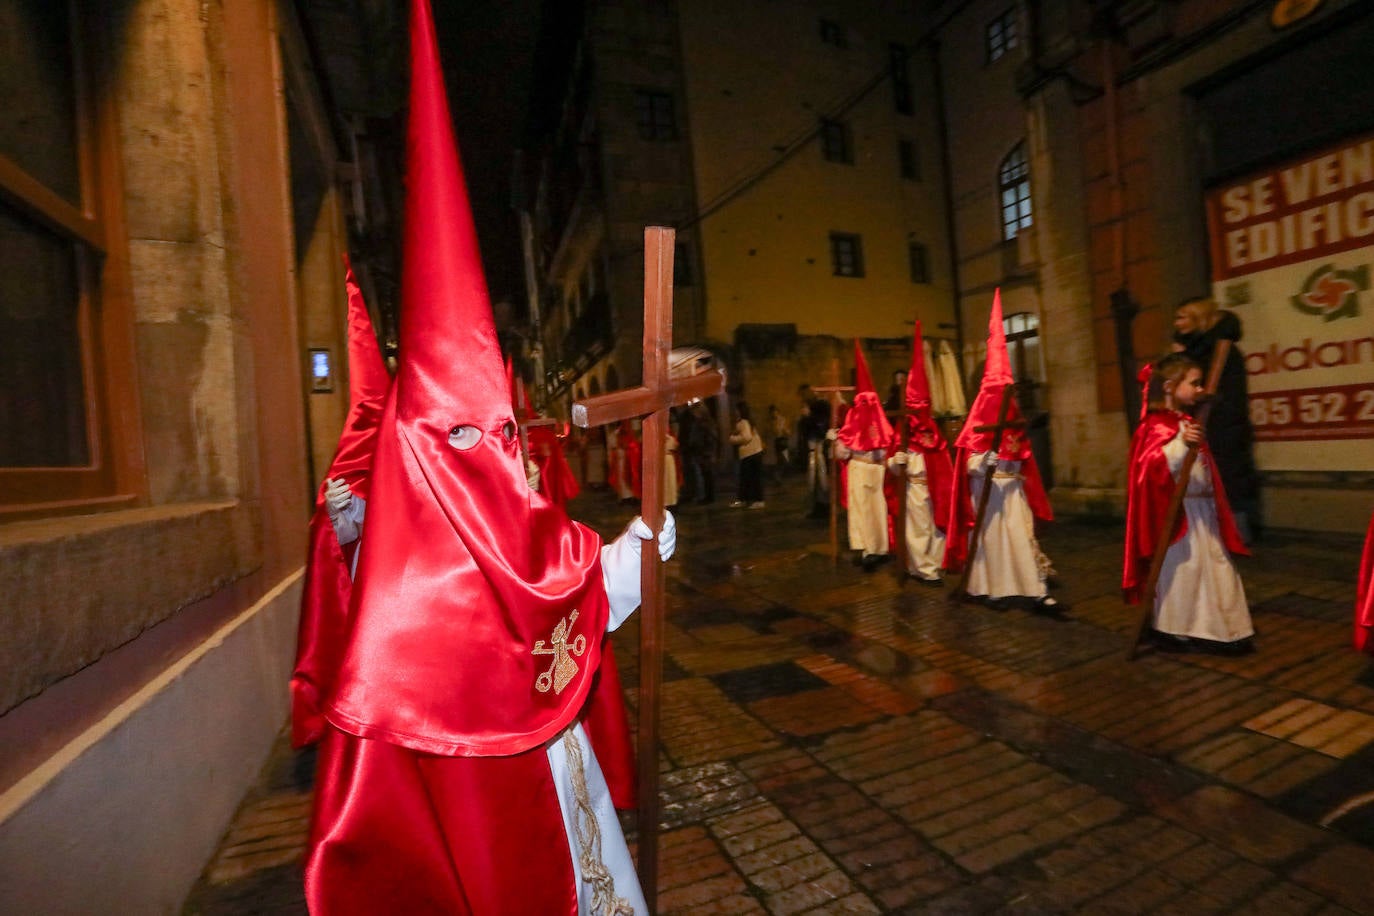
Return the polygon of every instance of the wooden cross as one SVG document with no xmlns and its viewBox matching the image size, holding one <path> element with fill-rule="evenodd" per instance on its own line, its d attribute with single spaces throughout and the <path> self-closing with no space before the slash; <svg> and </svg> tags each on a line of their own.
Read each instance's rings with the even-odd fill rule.
<svg viewBox="0 0 1374 916">
<path fill-rule="evenodd" d="M 830 506 L 829 514 L 831 555 L 832 561 L 838 562 L 839 555 L 838 536 L 839 475 L 839 460 L 835 456 L 836 450 L 832 442 L 831 447 Z M 832 359 L 829 377 L 830 385 L 812 388 L 814 393 L 829 393 L 831 401 L 830 429 L 838 428 L 839 423 L 839 409 L 844 404 L 843 393 L 855 391 L 854 386 L 840 386 L 839 381 L 839 359 Z"/>
<path fill-rule="evenodd" d="M 724 377 L 718 370 L 680 379 L 670 378 L 669 357 L 672 346 L 672 286 L 675 231 L 665 227 L 645 228 L 643 384 L 574 403 L 571 421 L 583 429 L 643 416 L 641 517 L 657 538 L 663 523 L 664 443 L 668 428 L 668 408 L 719 394 L 724 388 Z M 664 570 L 654 543 L 641 550 L 641 593 L 637 763 L 639 801 L 638 822 L 638 864 L 642 889 L 650 912 L 656 910 L 657 837 L 659 813 L 658 770 L 659 696 L 662 678 Z"/>
<path fill-rule="evenodd" d="M 1189 446 L 1181 464 L 1179 473 L 1153 553 L 1151 563 L 1141 595 L 1141 613 L 1125 658 L 1128 662 L 1134 660 L 1141 639 L 1153 615 L 1158 583 L 1165 555 L 1173 540 L 1192 471 L 1200 450 L 1200 443 Z M 1231 346 L 1231 341 L 1223 338 L 1219 340 L 1213 354 L 1204 391 L 1208 396 L 1197 410 L 1194 420 L 1204 434 L 1211 409 L 1215 401 L 1214 395 Z"/>
<path fill-rule="evenodd" d="M 906 540 L 906 531 L 907 499 L 909 484 L 908 465 L 904 464 L 899 466 L 900 482 L 893 532 L 898 555 L 900 562 L 893 564 L 898 583 L 905 583 L 910 550 Z M 909 452 L 910 440 L 908 418 L 914 415 L 914 410 L 906 401 L 905 390 L 902 390 L 903 406 L 896 414 L 899 450 L 907 454 L 908 464 L 911 459 Z"/>
<path fill-rule="evenodd" d="M 977 551 L 989 501 L 990 494 L 994 484 L 993 479 L 1000 462 L 997 456 L 1006 430 L 1024 428 L 1028 425 L 1024 419 L 1008 420 L 1007 415 L 1010 410 L 1015 385 L 1010 384 L 1003 387 L 996 424 L 973 427 L 975 432 L 992 432 L 993 436 L 990 450 L 994 456 L 992 463 L 986 467 L 973 527 L 969 535 L 968 551 L 957 586 L 950 594 L 951 600 L 962 600 L 967 597 L 967 583 Z"/>
</svg>

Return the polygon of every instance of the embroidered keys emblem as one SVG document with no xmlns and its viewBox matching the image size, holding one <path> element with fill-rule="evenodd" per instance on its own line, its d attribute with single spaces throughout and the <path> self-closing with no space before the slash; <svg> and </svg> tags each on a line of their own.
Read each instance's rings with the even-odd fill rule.
<svg viewBox="0 0 1374 916">
<path fill-rule="evenodd" d="M 544 640 L 537 640 L 531 654 L 555 656 L 549 669 L 536 677 L 535 687 L 540 692 L 548 692 L 551 686 L 556 695 L 562 691 L 578 672 L 579 668 L 573 657 L 583 655 L 586 648 L 586 636 L 580 634 L 570 641 L 569 637 L 572 627 L 580 613 L 574 608 L 570 616 L 560 621 L 551 634 L 550 644 L 546 647 Z"/>
</svg>

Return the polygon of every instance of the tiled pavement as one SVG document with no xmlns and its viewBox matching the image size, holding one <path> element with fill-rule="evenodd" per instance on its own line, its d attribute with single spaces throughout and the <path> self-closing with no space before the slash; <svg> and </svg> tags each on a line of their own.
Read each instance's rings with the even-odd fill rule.
<svg viewBox="0 0 1374 916">
<path fill-rule="evenodd" d="M 1073 608 L 1066 620 L 948 603 L 943 590 L 898 583 L 890 567 L 869 574 L 829 559 L 825 527 L 801 519 L 789 486 L 763 511 L 684 506 L 678 557 L 672 562 L 662 718 L 663 818 L 660 906 L 663 913 L 1315 913 L 1374 912 L 1374 666 L 1349 650 L 1349 619 L 1357 542 L 1275 533 L 1241 567 L 1258 631 L 1256 654 L 1237 658 L 1152 654 L 1127 664 L 1122 650 L 1133 621 L 1118 598 L 1120 528 L 1062 521 L 1043 537 Z M 302 913 L 298 864 L 308 813 L 310 759 L 282 745 L 187 905 L 188 914 Z M 609 535 L 629 511 L 593 494 L 573 507 Z M 627 685 L 636 682 L 636 633 L 633 621 L 614 637 Z"/>
</svg>

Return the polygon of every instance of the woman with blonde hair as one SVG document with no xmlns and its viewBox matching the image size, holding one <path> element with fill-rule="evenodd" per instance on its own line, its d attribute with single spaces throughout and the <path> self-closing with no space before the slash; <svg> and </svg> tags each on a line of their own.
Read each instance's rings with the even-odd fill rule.
<svg viewBox="0 0 1374 916">
<path fill-rule="evenodd" d="M 1215 401 L 1206 430 L 1206 438 L 1243 539 L 1248 543 L 1258 536 L 1260 521 L 1259 481 L 1253 454 L 1253 430 L 1249 419 L 1248 388 L 1243 355 L 1238 346 L 1242 333 L 1241 321 L 1233 312 L 1219 308 L 1210 297 L 1190 297 L 1179 304 L 1174 317 L 1174 352 L 1183 353 L 1195 362 L 1206 375 L 1217 345 L 1224 339 L 1232 343 L 1218 383 Z"/>
</svg>

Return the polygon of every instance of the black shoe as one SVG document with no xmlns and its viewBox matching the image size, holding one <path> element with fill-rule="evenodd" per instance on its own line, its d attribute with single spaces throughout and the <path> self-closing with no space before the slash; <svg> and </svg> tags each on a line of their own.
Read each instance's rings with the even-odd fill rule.
<svg viewBox="0 0 1374 916">
<path fill-rule="evenodd" d="M 911 573 L 907 573 L 907 578 L 919 585 L 932 588 L 942 588 L 944 584 L 943 578 L 938 577 L 931 579 L 924 578 Z"/>
<path fill-rule="evenodd" d="M 872 572 L 886 561 L 886 557 L 882 555 L 863 555 L 860 565 L 865 572 Z"/>
<path fill-rule="evenodd" d="M 1191 640 L 1186 637 L 1177 636 L 1157 630 L 1152 629 L 1147 632 L 1146 640 L 1159 651 L 1169 653 L 1185 653 L 1191 651 L 1194 647 Z"/>
<path fill-rule="evenodd" d="M 1052 617 L 1062 617 L 1067 610 L 1067 606 L 1049 596 L 1045 596 L 1036 600 L 1030 609 L 1035 613 Z"/>
<path fill-rule="evenodd" d="M 1231 642 L 1219 642 L 1207 640 L 1197 640 L 1199 650 L 1207 654 L 1225 657 L 1234 657 L 1252 654 L 1255 650 L 1253 639 L 1248 637 Z"/>
</svg>

